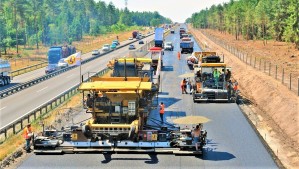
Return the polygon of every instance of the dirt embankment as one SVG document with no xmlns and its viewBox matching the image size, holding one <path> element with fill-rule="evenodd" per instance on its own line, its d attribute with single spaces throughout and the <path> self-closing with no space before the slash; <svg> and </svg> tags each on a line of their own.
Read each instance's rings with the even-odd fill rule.
<svg viewBox="0 0 299 169">
<path fill-rule="evenodd" d="M 252 124 L 255 124 L 257 129 L 271 148 L 274 153 L 281 161 L 286 168 L 298 168 L 299 164 L 299 120 L 298 97 L 295 93 L 291 91 L 285 86 L 278 81 L 264 73 L 259 71 L 239 60 L 238 58 L 210 40 L 199 30 L 188 27 L 198 39 L 207 43 L 210 49 L 219 53 L 223 53 L 225 56 L 226 63 L 233 68 L 233 77 L 239 82 L 241 93 L 251 100 L 253 104 L 249 105 L 256 115 L 256 121 Z M 258 47 L 258 52 L 271 53 L 275 53 L 275 50 L 280 50 L 279 48 L 267 48 L 263 49 Z M 232 41 L 230 34 L 218 36 L 226 41 Z M 249 44 L 251 46 L 242 46 L 245 48 L 255 49 L 254 44 L 260 44 L 261 42 Z M 283 61 L 283 55 L 279 59 L 277 54 L 275 60 L 276 62 Z M 289 57 L 287 62 L 296 63 L 292 57 Z M 234 43 L 240 45 L 237 41 L 232 42 L 227 42 L 231 44 Z M 298 51 L 294 50 L 294 55 L 298 55 Z M 271 52 L 267 51 L 271 49 Z M 291 69 L 295 71 L 297 70 Z"/>
</svg>

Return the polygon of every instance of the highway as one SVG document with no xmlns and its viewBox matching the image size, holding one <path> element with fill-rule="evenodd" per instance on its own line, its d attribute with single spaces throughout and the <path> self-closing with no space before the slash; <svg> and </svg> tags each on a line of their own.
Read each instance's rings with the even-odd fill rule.
<svg viewBox="0 0 299 169">
<path fill-rule="evenodd" d="M 47 80 L 16 93 L 2 99 L 1 98 L 0 119 L 0 129 L 16 119 L 33 110 L 37 107 L 47 102 L 65 91 L 70 88 L 78 84 L 80 79 L 80 69 L 81 68 L 77 67 Z M 81 74 L 87 79 L 87 72 L 97 72 L 105 68 L 109 60 L 116 57 L 122 57 L 128 55 L 128 45 L 122 48 L 112 52 L 97 59 L 82 65 L 81 70 Z M 40 71 L 44 73 L 44 69 L 40 69 L 30 73 L 23 75 L 28 78 L 42 73 Z M 153 39 L 153 35 L 144 39 L 145 42 Z M 135 45 L 137 49 L 142 46 L 135 42 Z M 83 57 L 91 56 L 91 52 L 84 55 Z M 125 42 L 131 42 L 130 40 Z"/>
<path fill-rule="evenodd" d="M 13 77 L 13 78 L 10 84 L 5 86 L 2 86 L 0 89 L 0 91 L 7 89 L 14 86 L 15 85 L 22 83 L 24 83 L 37 78 L 45 75 L 45 68 L 41 68 L 36 70 L 35 70 L 22 74 L 18 76 Z M 87 52 L 89 53 L 86 53 L 81 56 L 83 60 L 92 57 L 92 53 L 91 52 Z M 126 40 L 121 42 L 120 41 L 121 45 L 126 44 L 132 42 L 132 40 Z M 100 49 L 101 50 L 100 52 L 101 54 L 106 52 L 104 52 Z M 148 40 L 149 39 L 144 39 L 144 41 Z M 136 47 L 139 47 L 139 45 L 136 45 Z"/>
<path fill-rule="evenodd" d="M 164 67 L 162 71 L 162 90 L 159 95 L 159 102 L 162 101 L 166 104 L 165 115 L 167 122 L 171 123 L 174 118 L 190 115 L 202 115 L 207 117 L 212 120 L 203 127 L 208 133 L 207 138 L 208 142 L 205 148 L 203 157 L 163 155 L 152 155 L 120 154 L 107 155 L 97 154 L 76 154 L 54 155 L 37 155 L 31 154 L 18 168 L 100 168 L 104 169 L 119 168 L 125 168 L 162 169 L 169 168 L 173 169 L 200 168 L 230 169 L 253 168 L 267 169 L 278 168 L 268 152 L 261 142 L 258 137 L 245 118 L 237 105 L 232 103 L 193 103 L 192 96 L 188 94 L 181 94 L 180 85 L 181 78 L 178 78 L 179 75 L 191 71 L 187 68 L 185 57 L 188 55 L 182 55 L 181 60 L 177 60 L 177 52 L 179 49 L 179 36 L 176 30 L 176 35 L 171 35 L 166 38 L 166 41 L 173 41 L 175 45 L 174 52 L 166 51 L 163 59 Z M 160 119 L 157 110 L 153 110 L 150 115 L 150 118 Z M 195 51 L 200 50 L 196 44 Z"/>
</svg>

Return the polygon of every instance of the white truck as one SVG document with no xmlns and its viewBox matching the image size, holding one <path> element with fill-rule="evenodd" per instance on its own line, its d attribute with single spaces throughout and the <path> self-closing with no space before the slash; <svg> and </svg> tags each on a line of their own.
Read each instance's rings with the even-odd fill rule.
<svg viewBox="0 0 299 169">
<path fill-rule="evenodd" d="M 9 62 L 5 60 L 0 59 L 0 86 L 2 86 L 10 84 L 11 80 L 11 76 L 10 78 L 9 73 L 11 70 L 11 66 Z"/>
</svg>

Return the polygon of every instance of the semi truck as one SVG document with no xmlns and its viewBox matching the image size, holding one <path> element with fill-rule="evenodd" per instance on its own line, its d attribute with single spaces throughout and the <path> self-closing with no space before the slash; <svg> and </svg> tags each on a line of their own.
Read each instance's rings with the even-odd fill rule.
<svg viewBox="0 0 299 169">
<path fill-rule="evenodd" d="M 50 47 L 49 51 L 48 52 L 48 67 L 47 65 L 45 72 L 47 73 L 51 73 L 57 70 L 58 68 L 57 64 L 61 60 L 59 59 L 66 58 L 71 55 L 75 53 L 76 53 L 76 48 L 74 46 L 68 45 L 64 45 L 66 46 L 56 46 Z"/>
<path fill-rule="evenodd" d="M 157 93 L 157 89 L 153 87 L 156 83 L 150 80 L 150 77 L 144 76 L 140 77 L 138 73 L 133 73 L 136 71 L 151 71 L 148 65 L 152 62 L 148 59 L 137 59 L 139 58 L 127 59 L 122 58 L 108 63 L 108 65 L 112 66 L 113 72 L 111 77 L 92 77 L 89 82 L 82 82 L 78 89 L 87 98 L 84 105 L 86 112 L 91 114 L 91 118 L 87 120 L 84 125 L 76 126 L 66 127 L 61 130 L 46 130 L 40 135 L 35 137 L 33 142 L 34 146 L 34 153 L 38 154 L 49 153 L 57 154 L 70 153 L 87 153 L 94 152 L 106 154 L 124 153 L 157 154 L 161 153 L 165 154 L 186 155 L 192 155 L 194 156 L 203 154 L 203 148 L 206 143 L 207 132 L 203 132 L 199 141 L 199 151 L 194 151 L 196 147 L 192 143 L 192 129 L 180 129 L 180 127 L 173 125 L 162 126 L 156 119 L 149 118 L 149 113 L 156 113 L 153 109 L 154 103 L 153 99 Z M 124 71 L 122 75 L 115 68 L 120 66 Z M 156 120 L 155 126 L 148 123 L 152 120 Z M 134 70 L 127 72 L 126 68 Z"/>
<path fill-rule="evenodd" d="M 6 60 L 4 60 L 0 59 L 0 86 L 4 86 L 10 84 L 11 81 L 11 77 L 9 75 L 11 70 L 11 66 L 9 62 Z"/>
<path fill-rule="evenodd" d="M 135 30 L 135 31 L 132 32 L 132 38 L 137 38 L 138 33 L 139 32 Z"/>
<path fill-rule="evenodd" d="M 156 28 L 155 30 L 154 43 L 155 47 L 159 47 L 163 48 L 164 46 L 164 29 L 162 28 Z"/>
<path fill-rule="evenodd" d="M 182 38 L 180 43 L 181 53 L 191 53 L 193 52 L 194 42 L 190 39 L 192 38 Z"/>
</svg>

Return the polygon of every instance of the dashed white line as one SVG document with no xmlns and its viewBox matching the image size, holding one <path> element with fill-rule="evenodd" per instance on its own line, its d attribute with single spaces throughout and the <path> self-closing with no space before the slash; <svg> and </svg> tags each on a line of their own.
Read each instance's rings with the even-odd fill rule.
<svg viewBox="0 0 299 169">
<path fill-rule="evenodd" d="M 1 108 L 0 107 L 0 111 L 6 108 L 6 106 Z"/>
<path fill-rule="evenodd" d="M 75 74 L 71 74 L 72 75 L 68 76 L 66 77 L 69 78 Z"/>
<path fill-rule="evenodd" d="M 44 87 L 46 88 L 43 88 L 37 91 L 38 92 L 42 91 L 48 88 L 49 87 Z"/>
</svg>

